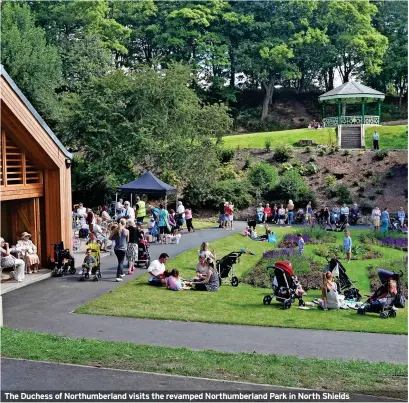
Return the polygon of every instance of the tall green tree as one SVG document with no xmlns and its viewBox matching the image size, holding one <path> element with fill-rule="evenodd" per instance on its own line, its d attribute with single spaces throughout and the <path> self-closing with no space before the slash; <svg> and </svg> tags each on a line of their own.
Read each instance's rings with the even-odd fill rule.
<svg viewBox="0 0 409 403">
<path fill-rule="evenodd" d="M 8 73 L 27 97 L 44 117 L 51 122 L 58 118 L 59 109 L 55 91 L 62 83 L 62 63 L 56 47 L 47 43 L 44 29 L 36 25 L 35 18 L 27 5 L 6 1 L 1 4 L 2 23 L 1 28 L 1 62 Z"/>
</svg>

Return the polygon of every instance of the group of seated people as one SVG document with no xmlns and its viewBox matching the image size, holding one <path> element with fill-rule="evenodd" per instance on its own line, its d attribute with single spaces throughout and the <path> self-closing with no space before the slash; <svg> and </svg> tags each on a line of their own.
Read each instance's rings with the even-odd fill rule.
<svg viewBox="0 0 409 403">
<path fill-rule="evenodd" d="M 40 262 L 39 257 L 37 254 L 37 249 L 35 245 L 31 240 L 31 235 L 27 232 L 23 232 L 20 237 L 20 239 L 15 246 L 10 247 L 9 243 L 5 242 L 4 238 L 0 238 L 1 264 L 2 269 L 7 268 L 11 268 L 10 277 L 14 279 L 18 282 L 22 282 L 25 277 L 25 273 L 30 274 L 40 272 Z"/>
<path fill-rule="evenodd" d="M 314 120 L 308 125 L 308 129 L 320 129 L 324 127 L 323 123 L 322 122 L 318 122 Z"/>
<path fill-rule="evenodd" d="M 313 212 L 311 202 L 308 203 L 305 209 L 305 211 L 301 206 L 297 211 L 292 200 L 289 200 L 285 208 L 283 204 L 274 204 L 272 208 L 271 208 L 269 203 L 266 203 L 263 207 L 263 203 L 259 203 L 259 205 L 256 209 L 256 219 L 257 223 L 269 223 L 281 225 L 287 224 L 291 226 L 294 223 L 302 224 L 306 222 L 310 224 L 312 223 L 312 216 Z"/>
<path fill-rule="evenodd" d="M 170 271 L 166 270 L 165 264 L 169 258 L 168 254 L 162 253 L 157 260 L 152 261 L 148 269 L 149 277 L 148 284 L 154 286 L 165 287 L 170 290 L 175 291 L 180 291 L 188 289 L 199 291 L 218 291 L 220 286 L 219 274 L 215 265 L 216 256 L 215 255 L 214 250 L 210 251 L 208 242 L 203 242 L 198 252 L 198 261 L 196 267 L 196 274 L 194 278 L 189 280 L 183 279 L 180 274 L 178 269 L 175 268 Z"/>
</svg>

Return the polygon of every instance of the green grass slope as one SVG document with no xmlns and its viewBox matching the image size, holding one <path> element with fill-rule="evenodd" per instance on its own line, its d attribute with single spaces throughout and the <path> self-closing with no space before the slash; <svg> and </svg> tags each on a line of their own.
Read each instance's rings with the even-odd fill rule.
<svg viewBox="0 0 409 403">
<path fill-rule="evenodd" d="M 372 127 L 366 128 L 365 134 L 365 144 L 367 148 L 372 148 L 373 145 L 372 138 L 374 130 L 377 129 L 380 135 L 379 145 L 381 149 L 387 148 L 400 149 L 408 149 L 408 129 L 407 125 L 399 125 L 397 126 L 382 126 Z"/>
</svg>

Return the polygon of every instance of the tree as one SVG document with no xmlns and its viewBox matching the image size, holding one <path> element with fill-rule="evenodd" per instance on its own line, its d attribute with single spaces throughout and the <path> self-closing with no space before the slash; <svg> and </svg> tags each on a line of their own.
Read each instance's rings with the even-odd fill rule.
<svg viewBox="0 0 409 403">
<path fill-rule="evenodd" d="M 62 76 L 61 71 L 62 63 L 56 47 L 47 44 L 45 32 L 41 27 L 36 26 L 35 19 L 27 5 L 9 2 L 2 2 L 1 7 L 2 16 L 1 33 L 1 62 L 6 70 L 38 111 L 49 121 L 53 121 L 58 118 L 59 110 L 55 90 L 62 82 Z"/>
<path fill-rule="evenodd" d="M 252 166 L 249 170 L 248 175 L 249 182 L 256 188 L 262 192 L 269 191 L 277 185 L 278 181 L 278 173 L 276 169 L 265 162 L 261 162 Z"/>
</svg>

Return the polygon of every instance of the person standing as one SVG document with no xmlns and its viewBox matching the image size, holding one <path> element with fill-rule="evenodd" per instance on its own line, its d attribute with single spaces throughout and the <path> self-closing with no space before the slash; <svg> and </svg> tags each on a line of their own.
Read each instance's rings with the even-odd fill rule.
<svg viewBox="0 0 409 403">
<path fill-rule="evenodd" d="M 226 226 L 226 222 L 224 213 L 224 209 L 226 201 L 224 197 L 221 202 L 219 204 L 219 228 L 225 228 Z"/>
<path fill-rule="evenodd" d="M 169 214 L 167 210 L 165 209 L 163 204 L 159 204 L 159 220 L 158 224 L 160 236 L 162 243 L 167 243 L 167 239 L 166 235 L 170 233 L 169 228 L 168 230 L 169 222 Z"/>
<path fill-rule="evenodd" d="M 234 205 L 230 202 L 229 201 L 227 205 L 225 208 L 225 212 L 227 223 L 227 228 L 228 230 L 230 226 L 230 230 L 234 230 L 233 225 L 233 211 Z"/>
<path fill-rule="evenodd" d="M 264 209 L 264 215 L 265 223 L 269 223 L 272 222 L 272 209 L 270 207 L 269 203 L 267 203 Z"/>
<path fill-rule="evenodd" d="M 186 221 L 187 229 L 190 234 L 191 230 L 194 232 L 194 228 L 192 222 L 192 211 L 189 205 L 187 205 L 185 209 L 185 217 Z"/>
<path fill-rule="evenodd" d="M 374 230 L 379 230 L 380 226 L 381 212 L 378 206 L 375 206 L 375 207 L 372 211 L 371 217 L 374 228 Z"/>
<path fill-rule="evenodd" d="M 143 233 L 139 232 L 135 224 L 134 220 L 127 220 L 127 229 L 129 233 L 127 250 L 126 253 L 126 257 L 128 261 L 128 275 L 133 274 L 134 270 L 134 264 L 138 259 L 138 244 L 140 239 L 143 239 Z M 140 225 L 140 223 L 137 224 Z"/>
<path fill-rule="evenodd" d="M 123 199 L 119 199 L 119 200 L 116 204 L 115 206 L 116 214 L 119 215 L 121 214 L 124 206 L 123 205 Z"/>
<path fill-rule="evenodd" d="M 303 255 L 304 250 L 304 246 L 305 242 L 303 238 L 301 233 L 299 233 L 297 234 L 298 240 L 298 251 L 300 255 Z"/>
<path fill-rule="evenodd" d="M 383 234 L 387 232 L 389 227 L 389 214 L 388 209 L 389 208 L 385 207 L 381 214 L 381 231 Z"/>
<path fill-rule="evenodd" d="M 373 134 L 373 146 L 374 150 L 379 150 L 379 133 L 376 129 Z"/>
<path fill-rule="evenodd" d="M 115 242 L 114 251 L 118 262 L 116 280 L 118 282 L 122 281 L 122 279 L 125 275 L 123 272 L 123 265 L 127 249 L 127 243 L 129 239 L 129 231 L 125 228 L 126 224 L 126 220 L 122 217 L 117 227 L 113 230 L 110 236 L 110 240 L 112 240 Z"/>
<path fill-rule="evenodd" d="M 403 207 L 400 207 L 399 212 L 398 210 L 397 216 L 401 226 L 401 228 L 403 228 L 405 219 L 406 217 L 405 211 L 404 211 Z"/>
<path fill-rule="evenodd" d="M 178 201 L 178 204 L 176 212 L 177 214 L 176 218 L 176 222 L 178 229 L 183 229 L 183 225 L 185 221 L 185 208 L 182 202 L 183 201 Z"/>
<path fill-rule="evenodd" d="M 137 222 L 143 223 L 146 216 L 146 205 L 144 201 L 139 198 L 141 197 L 137 196 L 136 199 L 136 203 L 135 207 L 136 211 Z"/>
<path fill-rule="evenodd" d="M 306 209 L 306 220 L 308 225 L 312 225 L 312 215 L 313 213 L 311 201 L 307 204 Z"/>
<path fill-rule="evenodd" d="M 295 207 L 292 200 L 290 199 L 287 206 L 288 220 L 288 225 L 291 226 L 293 221 L 294 215 L 294 209 Z"/>
<path fill-rule="evenodd" d="M 350 262 L 351 258 L 352 242 L 352 240 L 350 236 L 350 232 L 348 231 L 344 231 L 344 235 L 345 235 L 343 243 L 344 252 L 346 253 L 347 262 Z"/>
<path fill-rule="evenodd" d="M 130 220 L 135 220 L 135 210 L 130 206 L 130 202 L 129 201 L 125 201 L 124 205 L 124 209 L 122 213 L 122 217 L 120 218 L 124 218 L 125 220 L 132 219 Z"/>
</svg>

